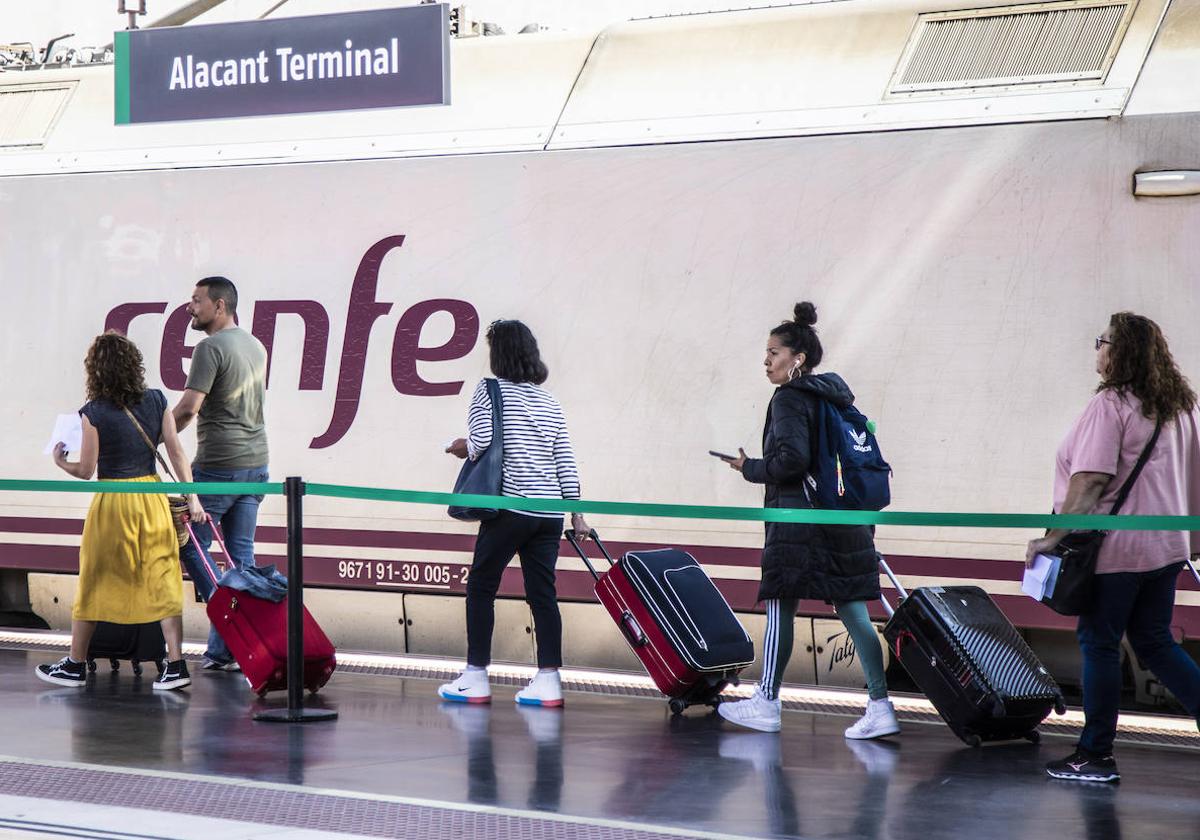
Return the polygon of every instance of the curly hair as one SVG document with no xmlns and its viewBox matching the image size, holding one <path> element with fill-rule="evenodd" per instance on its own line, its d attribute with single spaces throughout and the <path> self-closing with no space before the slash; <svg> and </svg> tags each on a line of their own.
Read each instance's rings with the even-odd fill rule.
<svg viewBox="0 0 1200 840">
<path fill-rule="evenodd" d="M 1129 312 L 1120 312 L 1112 315 L 1110 321 L 1112 339 L 1109 350 L 1109 367 L 1096 391 L 1111 389 L 1121 394 L 1133 394 L 1141 402 L 1143 414 L 1150 419 L 1169 420 L 1184 412 L 1190 412 L 1196 405 L 1196 395 L 1174 361 L 1165 338 L 1159 326 L 1151 319 Z"/>
<path fill-rule="evenodd" d="M 89 400 L 106 399 L 121 408 L 131 407 L 140 402 L 146 392 L 143 357 L 137 346 L 125 336 L 115 331 L 111 330 L 96 337 L 89 349 L 85 361 L 87 380 L 87 396 Z"/>
</svg>

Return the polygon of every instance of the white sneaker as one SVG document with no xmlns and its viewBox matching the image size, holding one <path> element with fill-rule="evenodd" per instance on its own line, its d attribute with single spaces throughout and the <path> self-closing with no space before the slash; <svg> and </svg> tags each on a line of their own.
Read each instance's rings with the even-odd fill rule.
<svg viewBox="0 0 1200 840">
<path fill-rule="evenodd" d="M 455 702 L 472 703 L 490 703 L 491 693 L 486 670 L 467 670 L 454 681 L 441 685 L 438 690 L 438 694 L 443 700 Z"/>
<path fill-rule="evenodd" d="M 894 708 L 890 699 L 885 698 L 878 700 L 869 700 L 865 715 L 857 722 L 845 730 L 845 737 L 851 739 L 872 739 L 899 733 L 900 729 L 899 723 L 896 717 Z"/>
<path fill-rule="evenodd" d="M 781 728 L 781 717 L 782 705 L 779 699 L 769 700 L 757 690 L 749 699 L 733 702 L 724 702 L 717 706 L 718 715 L 734 724 L 765 732 L 778 732 Z"/>
<path fill-rule="evenodd" d="M 539 671 L 525 688 L 517 692 L 515 696 L 515 702 L 522 705 L 550 707 L 563 707 L 563 699 L 560 676 L 557 670 L 552 671 Z"/>
</svg>

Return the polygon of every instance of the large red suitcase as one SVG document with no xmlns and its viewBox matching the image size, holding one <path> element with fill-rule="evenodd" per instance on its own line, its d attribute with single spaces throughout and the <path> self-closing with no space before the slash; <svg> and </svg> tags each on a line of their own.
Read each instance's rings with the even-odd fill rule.
<svg viewBox="0 0 1200 840">
<path fill-rule="evenodd" d="M 598 575 L 571 529 L 565 535 L 596 579 L 596 594 L 655 683 L 669 699 L 672 712 L 679 715 L 688 705 L 716 705 L 725 686 L 737 683 L 740 672 L 754 660 L 753 642 L 731 609 L 698 563 L 687 552 L 671 549 L 628 553 L 615 563 L 593 530 L 589 534 L 610 564 L 608 570 Z"/>
<path fill-rule="evenodd" d="M 260 695 L 287 688 L 287 598 L 274 602 L 221 585 L 214 577 L 217 587 L 206 606 L 209 618 L 238 663 L 252 691 Z M 336 668 L 335 647 L 305 607 L 303 617 L 304 665 L 304 687 L 314 693 L 325 685 Z M 232 563 L 231 557 L 215 524 L 213 531 L 226 557 Z"/>
</svg>

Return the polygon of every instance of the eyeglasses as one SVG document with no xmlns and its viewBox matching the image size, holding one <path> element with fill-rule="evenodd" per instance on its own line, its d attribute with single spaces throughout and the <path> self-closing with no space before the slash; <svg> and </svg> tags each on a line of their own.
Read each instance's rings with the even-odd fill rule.
<svg viewBox="0 0 1200 840">
<path fill-rule="evenodd" d="M 1101 336 L 1095 338 L 1095 350 L 1099 351 L 1102 345 L 1111 345 L 1113 342 L 1104 338 Z"/>
</svg>

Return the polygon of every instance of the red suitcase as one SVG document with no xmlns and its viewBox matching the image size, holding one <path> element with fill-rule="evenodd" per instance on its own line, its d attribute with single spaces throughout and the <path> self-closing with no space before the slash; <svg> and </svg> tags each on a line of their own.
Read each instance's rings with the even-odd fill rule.
<svg viewBox="0 0 1200 840">
<path fill-rule="evenodd" d="M 235 658 L 252 690 L 260 695 L 287 688 L 287 598 L 275 603 L 228 587 L 218 585 L 207 605 L 207 615 Z M 304 646 L 304 687 L 314 693 L 326 684 L 336 667 L 335 647 L 305 607 L 303 632 Z M 231 557 L 216 526 L 212 529 L 227 559 Z"/>
<path fill-rule="evenodd" d="M 593 530 L 590 534 L 611 566 L 605 573 L 598 575 L 570 529 L 565 534 L 596 580 L 596 594 L 657 686 L 670 700 L 670 709 L 677 715 L 690 705 L 716 705 L 725 686 L 737 683 L 739 673 L 754 660 L 753 642 L 725 600 L 696 561 L 685 552 L 674 549 L 628 552 L 615 563 Z"/>
</svg>

